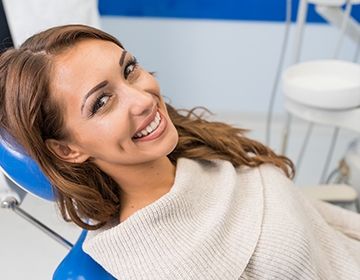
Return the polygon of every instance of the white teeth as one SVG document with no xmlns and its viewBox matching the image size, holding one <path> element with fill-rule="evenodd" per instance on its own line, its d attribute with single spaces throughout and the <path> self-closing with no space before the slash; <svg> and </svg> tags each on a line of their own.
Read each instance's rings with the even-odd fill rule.
<svg viewBox="0 0 360 280">
<path fill-rule="evenodd" d="M 157 124 L 153 121 L 150 125 L 153 130 L 157 127 Z"/>
<path fill-rule="evenodd" d="M 149 134 L 157 128 L 160 123 L 161 119 L 159 112 L 157 112 L 155 118 L 150 124 L 149 126 L 148 126 L 140 132 L 136 134 L 137 135 L 133 138 L 140 138 L 145 136 Z"/>
<path fill-rule="evenodd" d="M 154 123 L 155 121 L 155 123 L 157 126 L 160 122 L 160 118 L 156 117 Z"/>
</svg>

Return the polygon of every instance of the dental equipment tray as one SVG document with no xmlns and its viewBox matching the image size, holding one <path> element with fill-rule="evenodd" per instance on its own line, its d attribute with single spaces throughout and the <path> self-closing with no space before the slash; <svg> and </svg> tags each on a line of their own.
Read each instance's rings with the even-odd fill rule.
<svg viewBox="0 0 360 280">
<path fill-rule="evenodd" d="M 353 108 L 360 107 L 360 65 L 355 63 L 339 60 L 314 60 L 306 62 L 298 63 L 291 66 L 283 72 L 282 81 L 282 85 L 283 91 L 288 98 L 294 101 L 308 106 L 325 109 L 336 110 L 345 110 Z"/>
</svg>

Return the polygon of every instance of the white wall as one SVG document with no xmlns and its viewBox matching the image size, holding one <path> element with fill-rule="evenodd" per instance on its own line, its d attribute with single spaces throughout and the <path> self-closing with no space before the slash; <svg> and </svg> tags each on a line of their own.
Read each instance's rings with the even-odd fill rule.
<svg viewBox="0 0 360 280">
<path fill-rule="evenodd" d="M 164 95 L 168 97 L 174 106 L 188 108 L 201 105 L 215 111 L 225 111 L 244 112 L 266 114 L 283 41 L 285 27 L 284 23 L 209 20 L 197 20 L 109 17 L 101 17 L 102 29 L 117 37 L 139 60 L 142 66 L 149 71 L 156 71 Z M 306 27 L 301 60 L 326 59 L 332 58 L 339 33 L 338 28 L 323 24 L 308 24 Z M 352 61 L 355 51 L 355 44 L 346 37 L 339 58 Z M 293 24 L 291 31 L 284 67 L 291 65 L 295 29 Z M 283 97 L 280 89 L 275 106 L 275 113 L 283 113 L 282 103 Z"/>
<path fill-rule="evenodd" d="M 143 67 L 149 71 L 156 71 L 163 95 L 167 96 L 175 107 L 190 108 L 197 106 L 205 106 L 216 114 L 215 119 L 228 121 L 232 124 L 251 130 L 250 137 L 265 143 L 265 126 L 270 97 L 274 83 L 284 37 L 285 23 L 206 20 L 155 19 L 146 18 L 101 17 L 102 29 L 114 35 L 136 56 Z M 316 125 L 296 180 L 298 186 L 314 185 L 319 182 L 330 145 L 333 128 Z M 338 28 L 323 24 L 306 24 L 300 61 L 320 59 L 332 59 L 340 32 Z M 283 107 L 284 96 L 279 86 L 274 108 L 275 114 L 269 146 L 277 152 L 281 152 L 282 139 L 285 111 Z M 287 154 L 296 164 L 308 124 L 298 120 L 292 125 Z M 342 128 L 330 166 L 329 172 L 333 170 L 345 153 L 350 141 L 360 135 Z M 339 56 L 340 59 L 352 61 L 357 48 L 354 42 L 345 37 Z M 292 63 L 296 26 L 292 23 L 284 67 L 289 67 Z"/>
</svg>

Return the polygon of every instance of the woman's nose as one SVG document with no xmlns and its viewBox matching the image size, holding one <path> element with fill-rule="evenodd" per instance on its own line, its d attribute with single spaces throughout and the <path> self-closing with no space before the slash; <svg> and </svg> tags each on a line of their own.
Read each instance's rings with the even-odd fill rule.
<svg viewBox="0 0 360 280">
<path fill-rule="evenodd" d="M 149 92 L 141 88 L 133 86 L 129 86 L 128 91 L 127 98 L 129 108 L 129 112 L 133 115 L 138 115 L 149 114 L 152 110 L 154 106 L 155 102 L 154 95 Z"/>
</svg>

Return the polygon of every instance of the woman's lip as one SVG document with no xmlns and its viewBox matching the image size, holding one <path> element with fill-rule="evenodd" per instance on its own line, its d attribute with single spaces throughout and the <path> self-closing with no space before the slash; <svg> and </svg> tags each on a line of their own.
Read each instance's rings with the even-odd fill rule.
<svg viewBox="0 0 360 280">
<path fill-rule="evenodd" d="M 151 122 L 155 119 L 156 114 L 158 110 L 158 109 L 157 105 L 155 105 L 153 110 L 151 114 L 145 119 L 141 125 L 137 130 L 134 135 L 138 134 L 139 133 L 143 130 L 148 126 L 152 123 Z"/>
<path fill-rule="evenodd" d="M 160 113 L 161 120 L 157 128 L 149 134 L 140 138 L 133 138 L 133 141 L 138 142 L 143 142 L 153 140 L 161 136 L 166 129 L 168 124 L 167 121 L 166 117 L 159 111 L 156 111 Z"/>
</svg>

